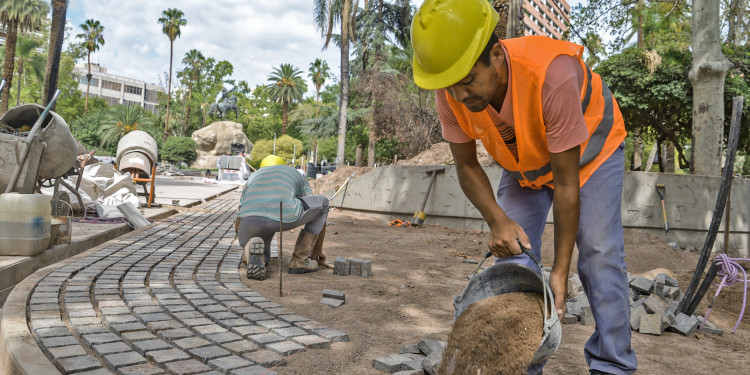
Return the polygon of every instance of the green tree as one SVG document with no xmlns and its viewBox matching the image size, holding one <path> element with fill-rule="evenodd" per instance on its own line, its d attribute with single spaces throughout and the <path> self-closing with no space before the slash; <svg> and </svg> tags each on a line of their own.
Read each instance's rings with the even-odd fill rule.
<svg viewBox="0 0 750 375">
<path fill-rule="evenodd" d="M 43 100 L 43 105 L 47 105 L 54 95 L 58 87 L 60 64 L 62 53 L 62 47 L 65 36 L 65 30 L 66 16 L 68 0 L 51 0 L 52 10 L 52 18 L 50 32 L 47 61 L 43 90 L 42 94 Z"/>
<path fill-rule="evenodd" d="M 5 39 L 5 52 L 2 77 L 6 82 L 6 86 L 0 95 L 2 102 L 0 106 L 0 114 L 4 114 L 8 109 L 9 95 L 13 77 L 16 49 L 17 37 L 19 32 L 35 30 L 39 28 L 48 11 L 48 4 L 39 0 L 17 0 L 15 1 L 4 1 L 0 2 L 0 26 L 4 27 L 6 32 Z"/>
<path fill-rule="evenodd" d="M 276 67 L 268 77 L 268 81 L 271 82 L 268 86 L 272 99 L 283 104 L 282 134 L 286 134 L 287 130 L 287 115 L 289 104 L 301 100 L 308 87 L 305 82 L 301 77 L 302 72 L 297 68 L 289 64 L 281 64 L 280 67 Z"/>
<path fill-rule="evenodd" d="M 197 83 L 202 72 L 203 65 L 206 59 L 201 52 L 193 48 L 192 50 L 188 51 L 182 61 L 182 63 L 186 65 L 186 67 L 182 74 L 187 82 L 188 90 L 188 94 L 186 104 L 185 129 L 187 130 L 189 126 L 192 97 L 193 85 Z M 181 72 L 178 72 L 178 76 L 180 76 Z"/>
<path fill-rule="evenodd" d="M 243 124 L 245 133 L 251 142 L 255 142 L 261 139 L 272 139 L 275 133 L 281 133 L 282 105 L 271 98 L 270 91 L 266 85 L 257 85 L 250 95 L 239 97 L 238 103 L 238 107 L 242 108 L 239 114 L 238 122 Z"/>
<path fill-rule="evenodd" d="M 173 163 L 181 164 L 182 161 L 189 163 L 197 158 L 197 153 L 196 151 L 198 147 L 197 143 L 189 137 L 171 137 L 165 141 L 161 148 L 160 153 L 162 158 Z"/>
<path fill-rule="evenodd" d="M 25 64 L 31 60 L 36 55 L 36 49 L 41 46 L 41 42 L 34 38 L 23 35 L 17 38 L 16 56 L 16 60 L 18 79 L 17 86 L 16 105 L 20 105 L 21 89 Z"/>
<path fill-rule="evenodd" d="M 162 12 L 162 17 L 157 20 L 162 26 L 162 30 L 165 35 L 167 35 L 170 41 L 170 60 L 169 69 L 167 109 L 163 139 L 166 141 L 168 135 L 169 121 L 169 116 L 171 96 L 172 65 L 173 57 L 173 45 L 176 38 L 180 36 L 181 32 L 181 27 L 186 25 L 187 21 L 183 18 L 184 14 L 181 10 L 174 8 L 170 8 Z"/>
<path fill-rule="evenodd" d="M 314 83 L 316 91 L 316 105 L 319 105 L 319 96 L 321 87 L 324 85 L 327 78 L 330 77 L 330 69 L 326 61 L 316 57 L 316 60 L 310 64 L 309 71 L 308 75 Z M 316 118 L 318 114 L 317 108 L 315 116 Z"/>
<path fill-rule="evenodd" d="M 265 139 L 256 141 L 251 152 L 251 156 L 252 160 L 261 160 L 267 156 L 273 154 L 281 157 L 288 163 L 292 163 L 293 155 L 296 160 L 303 154 L 302 143 L 303 142 L 288 135 L 281 135 L 283 136 L 276 138 L 275 153 L 274 152 L 274 139 Z"/>
<path fill-rule="evenodd" d="M 351 40 L 354 39 L 354 30 L 356 7 L 354 7 L 351 0 L 314 0 L 314 20 L 317 28 L 326 38 L 323 49 L 327 48 L 336 27 L 340 30 L 339 36 L 341 55 L 340 63 L 341 67 L 340 82 L 339 127 L 337 153 L 336 162 L 340 165 L 344 165 L 346 135 L 347 115 L 349 95 L 349 45 Z"/>
<path fill-rule="evenodd" d="M 103 36 L 104 26 L 97 20 L 89 19 L 79 26 L 84 32 L 77 35 L 77 38 L 83 39 L 83 43 L 87 52 L 87 85 L 86 98 L 84 108 L 84 114 L 88 113 L 88 99 L 90 96 L 90 86 L 92 77 L 91 70 L 91 64 L 90 59 L 91 53 L 97 51 L 105 42 Z"/>
<path fill-rule="evenodd" d="M 101 144 L 105 146 L 115 144 L 125 135 L 130 132 L 136 130 L 147 130 L 151 124 L 152 120 L 141 106 L 133 104 L 129 105 L 118 104 L 108 110 L 103 119 L 99 130 L 100 140 Z"/>
</svg>

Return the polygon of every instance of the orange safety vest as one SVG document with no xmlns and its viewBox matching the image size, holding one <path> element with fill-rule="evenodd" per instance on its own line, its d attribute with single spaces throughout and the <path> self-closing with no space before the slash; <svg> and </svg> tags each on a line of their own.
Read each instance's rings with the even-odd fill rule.
<svg viewBox="0 0 750 375">
<path fill-rule="evenodd" d="M 577 57 L 586 73 L 580 98 L 585 121 L 590 138 L 581 145 L 579 180 L 581 187 L 599 166 L 610 157 L 626 137 L 623 119 L 614 97 L 599 75 L 591 71 L 581 59 L 583 47 L 573 43 L 537 36 L 529 36 L 501 41 L 506 48 L 511 68 L 511 85 L 509 89 L 512 100 L 518 156 L 517 161 L 500 135 L 487 110 L 480 112 L 472 112 L 446 92 L 448 102 L 464 132 L 473 139 L 480 139 L 489 153 L 504 169 L 518 180 L 521 186 L 539 189 L 543 186 L 553 187 L 553 179 L 542 111 L 541 94 L 547 68 L 554 58 L 563 54 Z"/>
</svg>

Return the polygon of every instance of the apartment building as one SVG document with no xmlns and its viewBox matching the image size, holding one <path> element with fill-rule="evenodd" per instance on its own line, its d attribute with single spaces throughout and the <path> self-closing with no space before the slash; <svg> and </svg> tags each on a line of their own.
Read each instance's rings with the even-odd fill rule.
<svg viewBox="0 0 750 375">
<path fill-rule="evenodd" d="M 568 29 L 565 22 L 569 20 L 570 6 L 565 0 L 524 0 L 523 7 L 525 12 L 524 21 L 524 27 L 525 35 L 541 35 L 550 37 L 556 39 L 563 39 L 563 35 Z"/>
<path fill-rule="evenodd" d="M 104 98 L 110 106 L 121 104 L 137 104 L 154 114 L 158 113 L 157 107 L 158 103 L 158 92 L 166 92 L 165 88 L 157 85 L 134 79 L 115 75 L 108 73 L 106 68 L 92 62 L 91 67 L 91 74 L 92 74 L 90 90 L 90 96 L 98 96 Z M 85 95 L 87 88 L 87 65 L 75 66 L 75 73 L 78 78 L 78 89 Z"/>
</svg>

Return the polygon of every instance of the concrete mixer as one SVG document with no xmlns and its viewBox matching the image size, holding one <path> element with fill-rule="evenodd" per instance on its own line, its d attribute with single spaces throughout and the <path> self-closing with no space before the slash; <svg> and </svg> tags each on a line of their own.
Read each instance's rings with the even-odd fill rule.
<svg viewBox="0 0 750 375">
<path fill-rule="evenodd" d="M 156 170 L 156 163 L 158 159 L 158 147 L 155 140 L 145 131 L 136 130 L 128 133 L 120 139 L 117 146 L 116 159 L 117 169 L 122 172 L 125 171 L 131 173 L 134 182 L 142 185 L 146 196 L 148 197 L 147 206 L 151 207 L 154 196 L 154 186 Z M 146 190 L 146 183 L 150 183 L 150 189 Z"/>
</svg>

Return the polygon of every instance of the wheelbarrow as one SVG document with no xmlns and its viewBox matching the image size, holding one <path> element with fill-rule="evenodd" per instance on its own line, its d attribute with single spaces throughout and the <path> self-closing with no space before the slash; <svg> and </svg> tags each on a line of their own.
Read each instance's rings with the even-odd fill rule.
<svg viewBox="0 0 750 375">
<path fill-rule="evenodd" d="M 555 309 L 554 298 L 548 280 L 542 275 L 524 265 L 513 263 L 502 263 L 496 264 L 477 274 L 482 264 L 492 254 L 488 252 L 481 263 L 477 267 L 462 294 L 454 298 L 455 320 L 470 305 L 483 299 L 506 293 L 525 292 L 542 294 L 544 303 L 544 317 L 543 336 L 537 351 L 530 364 L 534 365 L 542 363 L 551 358 L 559 345 L 561 338 L 561 323 Z M 542 271 L 542 265 L 535 255 L 523 248 L 523 252 L 533 260 Z"/>
</svg>

